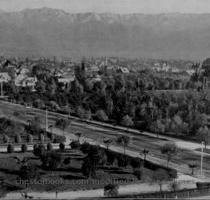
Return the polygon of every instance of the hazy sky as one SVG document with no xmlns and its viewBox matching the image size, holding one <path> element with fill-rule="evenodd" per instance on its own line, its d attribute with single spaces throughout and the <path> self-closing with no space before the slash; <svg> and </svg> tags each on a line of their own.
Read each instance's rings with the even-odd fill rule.
<svg viewBox="0 0 210 200">
<path fill-rule="evenodd" d="M 184 12 L 191 13 L 210 13 L 210 0 L 0 0 L 0 9 L 7 11 L 13 11 L 22 10 L 26 8 L 33 8 L 48 7 L 53 8 L 62 9 L 66 11 L 74 13 L 83 12 L 104 12 L 127 13 L 160 13 L 177 12 L 186 13 Z"/>
</svg>

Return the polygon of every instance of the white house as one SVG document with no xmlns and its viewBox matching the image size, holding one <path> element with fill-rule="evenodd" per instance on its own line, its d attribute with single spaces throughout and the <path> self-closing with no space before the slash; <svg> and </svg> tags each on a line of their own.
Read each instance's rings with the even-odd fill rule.
<svg viewBox="0 0 210 200">
<path fill-rule="evenodd" d="M 12 79 L 11 78 L 7 72 L 0 72 L 0 82 L 8 82 Z"/>
</svg>

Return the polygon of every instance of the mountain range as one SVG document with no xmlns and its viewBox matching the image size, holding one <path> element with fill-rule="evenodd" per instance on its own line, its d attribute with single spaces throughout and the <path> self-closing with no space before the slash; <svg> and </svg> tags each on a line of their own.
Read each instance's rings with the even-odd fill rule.
<svg viewBox="0 0 210 200">
<path fill-rule="evenodd" d="M 138 57 L 145 58 L 182 59 L 202 59 L 210 55 L 210 14 L 183 14 L 179 13 L 146 15 L 148 14 L 122 14 L 103 13 L 99 14 L 95 13 L 87 13 L 71 14 L 61 10 L 45 8 L 39 9 L 28 9 L 17 12 L 8 12 L 0 11 L 0 55 L 21 56 L 52 56 L 63 57 L 104 56 Z"/>
</svg>

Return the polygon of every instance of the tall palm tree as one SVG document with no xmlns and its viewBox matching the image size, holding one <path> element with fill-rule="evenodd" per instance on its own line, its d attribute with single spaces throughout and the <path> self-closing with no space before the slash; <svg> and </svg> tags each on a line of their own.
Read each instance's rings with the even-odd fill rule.
<svg viewBox="0 0 210 200">
<path fill-rule="evenodd" d="M 80 139 L 82 135 L 82 133 L 78 132 L 74 134 L 76 135 L 74 136 L 77 136 L 77 139 L 80 144 Z"/>
<path fill-rule="evenodd" d="M 123 135 L 122 135 L 118 137 L 116 141 L 119 145 L 123 145 L 124 151 L 124 158 L 126 153 L 126 148 L 130 142 L 130 137 Z"/>
<path fill-rule="evenodd" d="M 150 151 L 146 149 L 145 148 L 142 152 L 144 156 L 144 163 L 146 161 L 146 157 L 149 152 Z"/>
<path fill-rule="evenodd" d="M 103 142 L 106 146 L 107 152 L 109 149 L 109 147 L 113 141 L 111 138 L 105 138 L 104 137 Z"/>
</svg>

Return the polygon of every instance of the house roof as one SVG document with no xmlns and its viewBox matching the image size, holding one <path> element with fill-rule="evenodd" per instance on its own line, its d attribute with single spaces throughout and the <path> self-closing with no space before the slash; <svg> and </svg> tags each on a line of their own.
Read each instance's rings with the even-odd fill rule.
<svg viewBox="0 0 210 200">
<path fill-rule="evenodd" d="M 0 82 L 9 82 L 7 81 L 11 80 L 11 78 L 7 72 L 0 72 Z"/>
</svg>

